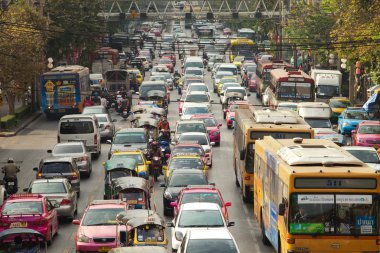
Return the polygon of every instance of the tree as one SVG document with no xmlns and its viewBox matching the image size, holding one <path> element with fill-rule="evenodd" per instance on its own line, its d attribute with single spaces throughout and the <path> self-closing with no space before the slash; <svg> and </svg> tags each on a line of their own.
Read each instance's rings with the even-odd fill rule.
<svg viewBox="0 0 380 253">
<path fill-rule="evenodd" d="M 0 44 L 0 58 L 2 59 L 0 63 L 0 78 L 1 88 L 4 93 L 9 105 L 8 114 L 15 114 L 15 101 L 17 97 L 21 97 L 27 90 L 27 88 L 34 75 L 40 72 L 42 66 L 36 63 L 41 59 L 41 55 L 45 44 L 43 37 L 43 31 L 40 27 L 47 23 L 45 18 L 40 17 L 38 12 L 30 7 L 23 1 L 18 1 L 8 6 L 10 7 L 0 15 L 0 25 L 1 29 Z"/>
<path fill-rule="evenodd" d="M 102 20 L 98 15 L 101 11 L 100 1 L 86 0 L 47 0 L 44 9 L 45 16 L 48 16 L 51 22 L 49 28 L 49 38 L 47 51 L 48 55 L 54 58 L 54 60 L 66 60 L 70 63 L 81 63 L 85 57 L 84 54 L 93 51 L 100 37 L 105 34 L 105 27 Z"/>
</svg>

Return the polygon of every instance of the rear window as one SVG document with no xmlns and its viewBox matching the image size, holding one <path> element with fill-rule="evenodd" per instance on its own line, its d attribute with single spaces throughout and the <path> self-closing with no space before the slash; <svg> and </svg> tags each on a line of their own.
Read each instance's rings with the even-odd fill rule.
<svg viewBox="0 0 380 253">
<path fill-rule="evenodd" d="M 41 171 L 43 174 L 56 173 L 56 174 L 63 173 L 72 173 L 72 168 L 70 163 L 62 162 L 54 162 L 50 163 L 44 163 L 42 166 Z"/>
<path fill-rule="evenodd" d="M 82 153 L 86 150 L 84 150 L 82 145 L 72 144 L 74 145 L 58 145 L 54 147 L 53 152 L 54 154 L 58 154 L 75 153 Z"/>
<path fill-rule="evenodd" d="M 45 183 L 34 183 L 32 186 L 31 193 L 51 194 L 65 193 L 67 192 L 63 182 L 47 182 Z"/>
<path fill-rule="evenodd" d="M 181 135 L 179 139 L 179 143 L 181 143 L 191 141 L 196 142 L 201 145 L 208 145 L 208 141 L 206 137 L 202 135 Z"/>
<path fill-rule="evenodd" d="M 67 121 L 65 122 L 61 122 L 60 129 L 60 133 L 63 134 L 87 134 L 95 132 L 94 131 L 93 121 Z"/>
<path fill-rule="evenodd" d="M 228 71 L 233 73 L 233 75 L 237 75 L 237 68 L 229 67 L 221 67 L 217 70 L 220 71 Z"/>
<path fill-rule="evenodd" d="M 42 201 L 24 201 L 22 202 L 6 202 L 3 209 L 2 214 L 3 215 L 12 215 L 31 214 L 36 214 L 43 213 Z"/>
</svg>

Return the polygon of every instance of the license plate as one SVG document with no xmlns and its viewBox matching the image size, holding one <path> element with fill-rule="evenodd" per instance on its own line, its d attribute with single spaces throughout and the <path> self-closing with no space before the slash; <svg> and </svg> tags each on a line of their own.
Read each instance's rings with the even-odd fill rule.
<svg viewBox="0 0 380 253">
<path fill-rule="evenodd" d="M 137 200 L 127 200 L 127 203 L 130 204 L 137 204 Z"/>
<path fill-rule="evenodd" d="M 15 222 L 10 224 L 10 228 L 20 228 L 27 227 L 27 222 Z"/>
<path fill-rule="evenodd" d="M 58 112 L 62 113 L 66 112 L 66 109 L 59 109 Z"/>
<path fill-rule="evenodd" d="M 14 184 L 14 182 L 8 182 L 7 183 L 9 186 L 13 186 Z"/>
<path fill-rule="evenodd" d="M 111 249 L 111 247 L 99 247 L 98 250 L 98 252 L 109 252 Z"/>
</svg>

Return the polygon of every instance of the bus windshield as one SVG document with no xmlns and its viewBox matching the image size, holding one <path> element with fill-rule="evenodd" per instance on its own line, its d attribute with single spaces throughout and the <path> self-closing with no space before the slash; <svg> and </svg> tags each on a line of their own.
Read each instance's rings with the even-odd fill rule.
<svg viewBox="0 0 380 253">
<path fill-rule="evenodd" d="M 334 235 L 380 235 L 379 222 L 378 224 L 380 210 L 379 206 L 380 200 L 379 195 L 363 194 L 312 194 L 296 193 L 291 196 L 289 215 L 289 230 L 291 234 L 311 234 Z"/>
<path fill-rule="evenodd" d="M 312 87 L 311 83 L 301 83 L 287 82 L 283 82 L 279 84 L 279 97 L 285 99 L 308 99 L 312 98 L 311 94 L 312 92 L 311 87 Z"/>
</svg>

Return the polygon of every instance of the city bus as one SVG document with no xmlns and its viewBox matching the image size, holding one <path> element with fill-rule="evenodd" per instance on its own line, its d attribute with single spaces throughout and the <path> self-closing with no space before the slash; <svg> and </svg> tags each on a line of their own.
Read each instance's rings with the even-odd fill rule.
<svg viewBox="0 0 380 253">
<path fill-rule="evenodd" d="M 238 37 L 246 38 L 252 40 L 252 41 L 256 41 L 256 35 L 255 31 L 249 28 L 240 28 L 242 29 L 238 29 L 237 34 Z"/>
<path fill-rule="evenodd" d="M 251 39 L 243 38 L 235 38 L 237 39 L 232 39 L 230 43 L 230 62 L 233 62 L 234 58 L 239 55 L 242 56 L 243 56 L 247 59 L 253 59 L 253 55 L 255 51 L 254 49 L 255 45 L 255 44 Z"/>
<path fill-rule="evenodd" d="M 82 109 L 84 99 L 86 95 L 89 95 L 89 69 L 86 67 L 75 65 L 68 65 L 54 68 L 47 72 L 42 74 L 40 78 L 41 84 L 41 111 L 45 113 L 48 118 L 49 118 L 55 115 L 59 116 L 67 114 L 80 113 Z"/>
<path fill-rule="evenodd" d="M 259 99 L 262 95 L 270 83 L 270 74 L 271 70 L 281 68 L 291 68 L 290 64 L 289 64 L 282 60 L 275 60 L 271 61 L 259 60 L 257 65 L 256 72 L 256 82 L 257 88 L 256 95 Z"/>
<path fill-rule="evenodd" d="M 281 140 L 268 136 L 255 142 L 254 179 L 254 215 L 260 225 L 262 241 L 266 245 L 272 245 L 277 252 L 308 252 L 312 253 L 323 252 L 349 253 L 379 252 L 380 246 L 380 173 L 360 161 L 331 141 L 319 139 L 304 139 L 298 138 Z"/>
<path fill-rule="evenodd" d="M 262 100 L 264 105 L 272 107 L 276 107 L 280 101 L 293 102 L 313 102 L 315 98 L 315 89 L 314 80 L 308 75 L 302 71 L 295 71 L 284 69 L 275 69 L 270 72 L 270 85 L 266 89 Z"/>
<path fill-rule="evenodd" d="M 253 175 L 253 160 L 255 148 L 255 141 L 264 138 L 264 136 L 272 136 L 277 139 L 281 139 L 298 137 L 307 138 L 314 138 L 314 130 L 298 115 L 294 112 L 288 111 L 280 111 L 268 109 L 262 110 L 255 110 L 252 105 L 247 109 L 238 109 L 235 113 L 235 121 L 233 139 L 233 165 L 235 176 L 236 185 L 241 187 L 242 196 L 244 201 L 248 202 L 252 202 L 254 180 Z"/>
</svg>

